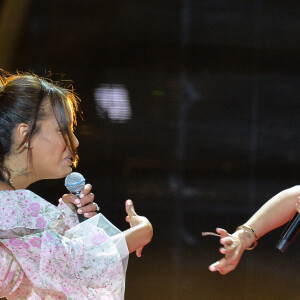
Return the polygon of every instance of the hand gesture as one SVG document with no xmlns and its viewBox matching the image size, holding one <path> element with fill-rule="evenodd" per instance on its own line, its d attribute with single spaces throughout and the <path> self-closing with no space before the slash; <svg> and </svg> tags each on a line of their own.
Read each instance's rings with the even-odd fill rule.
<svg viewBox="0 0 300 300">
<path fill-rule="evenodd" d="M 217 271 L 224 275 L 231 271 L 235 269 L 239 262 L 243 253 L 246 248 L 246 241 L 244 235 L 244 230 L 237 230 L 234 234 L 230 234 L 225 230 L 217 227 L 216 232 L 220 234 L 220 243 L 224 246 L 220 248 L 220 253 L 224 254 L 225 257 L 209 266 L 209 270 L 213 272 Z"/>
<path fill-rule="evenodd" d="M 127 200 L 125 204 L 125 209 L 127 214 L 126 218 L 126 222 L 128 222 L 129 223 L 131 228 L 140 225 L 142 225 L 145 229 L 146 227 L 151 229 L 151 237 L 149 241 L 149 237 L 143 241 L 143 237 L 142 235 L 139 239 L 139 243 L 143 245 L 143 246 L 136 249 L 136 255 L 137 257 L 141 257 L 144 246 L 151 240 L 152 236 L 152 227 L 147 218 L 140 216 L 137 215 L 134 208 L 133 203 L 131 200 Z"/>
</svg>

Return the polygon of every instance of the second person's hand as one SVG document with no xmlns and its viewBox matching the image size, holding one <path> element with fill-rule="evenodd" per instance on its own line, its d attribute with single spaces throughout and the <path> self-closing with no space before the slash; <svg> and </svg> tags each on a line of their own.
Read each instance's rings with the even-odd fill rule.
<svg viewBox="0 0 300 300">
<path fill-rule="evenodd" d="M 224 275 L 228 273 L 236 268 L 246 248 L 245 239 L 244 234 L 245 234 L 243 230 L 237 230 L 234 234 L 230 234 L 225 230 L 217 227 L 216 232 L 220 234 L 220 242 L 222 246 L 219 251 L 225 255 L 222 259 L 214 263 L 209 266 L 209 270 L 213 272 L 217 271 L 221 274 Z"/>
</svg>

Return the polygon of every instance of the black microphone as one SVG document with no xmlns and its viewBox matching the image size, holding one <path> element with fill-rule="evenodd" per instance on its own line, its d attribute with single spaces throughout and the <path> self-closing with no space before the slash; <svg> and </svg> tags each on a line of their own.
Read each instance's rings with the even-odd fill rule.
<svg viewBox="0 0 300 300">
<path fill-rule="evenodd" d="M 291 221 L 290 221 L 284 230 L 281 235 L 281 238 L 277 244 L 276 247 L 278 249 L 282 252 L 285 252 L 288 247 L 296 238 L 300 232 L 300 214 L 298 213 L 297 212 Z"/>
<path fill-rule="evenodd" d="M 65 187 L 73 194 L 78 197 L 80 193 L 80 191 L 84 188 L 85 184 L 85 179 L 82 174 L 81 174 L 77 172 L 71 172 L 65 179 Z M 78 214 L 77 212 L 79 222 L 81 223 L 87 219 L 83 214 Z M 77 211 L 77 206 L 76 209 Z"/>
</svg>

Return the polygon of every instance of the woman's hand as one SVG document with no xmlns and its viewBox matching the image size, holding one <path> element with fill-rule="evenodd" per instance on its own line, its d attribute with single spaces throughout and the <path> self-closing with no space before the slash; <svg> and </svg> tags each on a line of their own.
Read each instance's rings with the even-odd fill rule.
<svg viewBox="0 0 300 300">
<path fill-rule="evenodd" d="M 220 243 L 224 246 L 220 248 L 220 253 L 224 254 L 225 257 L 209 266 L 209 270 L 213 272 L 217 271 L 224 275 L 231 271 L 235 269 L 239 262 L 243 253 L 248 246 L 250 246 L 246 244 L 250 243 L 246 240 L 246 234 L 244 230 L 237 230 L 234 234 L 230 234 L 225 230 L 217 227 L 216 232 L 220 234 Z"/>
<path fill-rule="evenodd" d="M 62 200 L 76 213 L 76 209 L 78 214 L 84 214 L 85 217 L 90 218 L 96 215 L 99 209 L 98 205 L 94 202 L 94 195 L 91 191 L 92 187 L 90 184 L 86 184 L 82 190 L 81 191 L 79 197 L 76 196 L 70 193 L 71 194 L 66 194 L 62 196 Z"/>
<path fill-rule="evenodd" d="M 151 241 L 153 234 L 153 229 L 151 224 L 148 220 L 148 219 L 142 216 L 138 216 L 136 212 L 135 211 L 133 204 L 131 200 L 127 200 L 125 204 L 126 214 L 127 212 L 126 220 L 130 225 L 131 228 L 135 228 L 134 236 L 130 240 L 129 236 L 126 237 L 129 250 L 131 252 L 135 250 L 136 252 L 137 257 L 141 257 L 143 247 Z"/>
</svg>

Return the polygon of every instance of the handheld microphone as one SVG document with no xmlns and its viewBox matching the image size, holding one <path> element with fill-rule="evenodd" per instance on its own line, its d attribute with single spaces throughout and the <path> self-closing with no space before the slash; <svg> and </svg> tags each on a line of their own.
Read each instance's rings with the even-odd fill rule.
<svg viewBox="0 0 300 300">
<path fill-rule="evenodd" d="M 80 191 L 84 188 L 85 184 L 85 179 L 82 174 L 81 174 L 77 172 L 71 172 L 65 179 L 65 187 L 73 194 L 78 197 L 80 193 Z M 82 214 L 76 214 L 78 215 L 78 219 L 80 223 L 86 220 L 87 218 Z M 76 209 L 77 211 L 77 206 Z"/>
<path fill-rule="evenodd" d="M 300 232 L 300 217 L 299 213 L 296 213 L 292 220 L 290 221 L 284 230 L 281 235 L 281 238 L 277 244 L 276 247 L 278 249 L 282 252 L 285 252 L 289 245 L 293 242 Z"/>
</svg>

